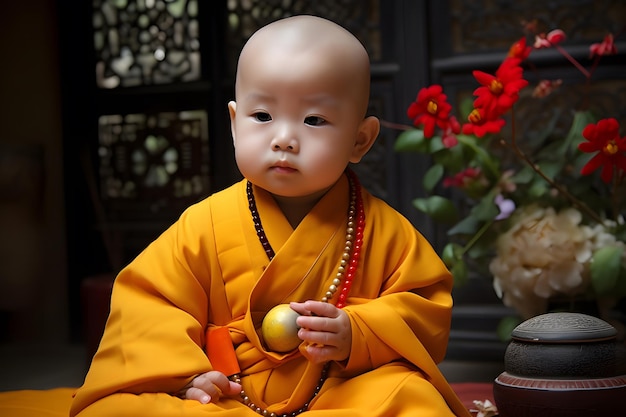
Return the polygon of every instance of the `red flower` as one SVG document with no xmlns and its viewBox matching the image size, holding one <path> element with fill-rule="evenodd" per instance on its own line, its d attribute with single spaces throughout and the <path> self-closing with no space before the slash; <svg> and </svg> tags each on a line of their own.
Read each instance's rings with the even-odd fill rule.
<svg viewBox="0 0 626 417">
<path fill-rule="evenodd" d="M 543 34 L 536 35 L 535 40 L 533 47 L 536 49 L 549 48 L 552 46 L 548 40 L 546 39 L 545 34 L 541 33 Z"/>
<path fill-rule="evenodd" d="M 477 97 L 474 102 L 474 108 L 485 108 L 488 114 L 496 113 L 500 115 L 508 111 L 519 98 L 519 91 L 529 83 L 522 78 L 523 74 L 523 70 L 520 64 L 521 62 L 519 58 L 506 58 L 502 63 L 496 72 L 495 76 L 479 71 L 473 71 L 473 75 L 482 86 L 477 88 L 474 93 Z"/>
<path fill-rule="evenodd" d="M 543 98 L 549 95 L 557 89 L 563 84 L 561 78 L 556 80 L 541 80 L 537 85 L 533 91 L 532 97 L 537 98 Z"/>
<path fill-rule="evenodd" d="M 452 148 L 458 144 L 458 139 L 456 135 L 461 132 L 461 127 L 458 121 L 455 116 L 450 116 L 448 121 L 448 125 L 446 126 L 442 135 L 442 142 L 446 148 Z"/>
<path fill-rule="evenodd" d="M 432 85 L 432 86 L 420 89 L 415 102 L 411 103 L 407 111 L 408 117 L 413 120 L 413 124 L 417 127 L 424 124 L 424 137 L 431 138 L 434 134 L 435 125 L 445 130 L 449 123 L 449 114 L 451 110 L 451 106 L 447 101 L 447 97 L 443 92 L 443 88 L 439 85 Z"/>
<path fill-rule="evenodd" d="M 513 44 L 510 48 L 507 57 L 517 58 L 523 61 L 527 58 L 532 50 L 531 46 L 527 46 L 526 38 L 522 36 L 522 38 Z"/>
<path fill-rule="evenodd" d="M 445 147 L 449 149 L 455 147 L 458 143 L 458 139 L 456 135 L 446 132 L 442 137 L 442 142 Z"/>
<path fill-rule="evenodd" d="M 498 133 L 505 124 L 505 120 L 500 118 L 490 118 L 483 108 L 475 108 L 468 117 L 469 123 L 464 124 L 462 128 L 462 133 L 469 135 L 473 134 L 478 137 L 482 137 L 488 133 Z"/>
<path fill-rule="evenodd" d="M 478 168 L 469 167 L 462 171 L 457 173 L 452 177 L 444 178 L 443 183 L 443 187 L 452 187 L 463 188 L 473 181 L 479 178 L 481 174 L 481 170 Z"/>
<path fill-rule="evenodd" d="M 543 34 L 537 35 L 535 39 L 534 48 L 538 49 L 545 48 L 549 48 L 553 46 L 557 45 L 565 40 L 566 38 L 565 32 L 560 29 L 555 29 L 547 34 Z"/>
<path fill-rule="evenodd" d="M 626 137 L 619 137 L 619 125 L 616 119 L 613 118 L 601 119 L 597 124 L 590 124 L 586 126 L 582 133 L 585 138 L 589 142 L 583 142 L 578 145 L 579 150 L 589 153 L 598 152 L 587 163 L 581 170 L 581 175 L 588 175 L 600 167 L 602 167 L 601 178 L 605 183 L 609 183 L 613 178 L 614 167 L 626 172 Z"/>
<path fill-rule="evenodd" d="M 563 30 L 559 29 L 555 29 L 548 33 L 546 37 L 549 42 L 553 45 L 559 44 L 559 43 L 563 42 L 566 38 L 565 32 Z"/>
<path fill-rule="evenodd" d="M 617 49 L 614 43 L 613 34 L 607 34 L 601 43 L 595 43 L 590 46 L 590 58 L 592 58 L 597 55 L 597 56 L 612 55 L 617 54 Z"/>
</svg>

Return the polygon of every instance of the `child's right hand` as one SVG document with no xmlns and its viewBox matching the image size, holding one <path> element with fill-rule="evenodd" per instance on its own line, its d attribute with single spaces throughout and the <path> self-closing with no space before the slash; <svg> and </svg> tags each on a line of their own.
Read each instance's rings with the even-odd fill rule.
<svg viewBox="0 0 626 417">
<path fill-rule="evenodd" d="M 241 393 L 241 385 L 231 381 L 222 373 L 217 371 L 209 371 L 196 377 L 181 391 L 181 398 L 196 400 L 204 404 L 211 402 L 218 402 L 220 395 L 232 396 Z"/>
</svg>

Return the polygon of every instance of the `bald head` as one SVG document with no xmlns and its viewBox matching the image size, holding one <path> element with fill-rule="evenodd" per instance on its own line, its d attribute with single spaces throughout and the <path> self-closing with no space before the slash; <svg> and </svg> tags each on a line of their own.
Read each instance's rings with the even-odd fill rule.
<svg viewBox="0 0 626 417">
<path fill-rule="evenodd" d="M 253 71 L 260 65 L 270 63 L 286 82 L 292 79 L 297 82 L 302 82 L 299 78 L 305 72 L 312 77 L 325 77 L 334 78 L 338 88 L 344 88 L 349 93 L 364 117 L 369 99 L 370 77 L 370 65 L 367 51 L 355 36 L 340 26 L 328 20 L 312 16 L 294 16 L 271 23 L 254 33 L 243 48 L 238 62 L 236 86 L 237 93 L 247 71 Z"/>
</svg>

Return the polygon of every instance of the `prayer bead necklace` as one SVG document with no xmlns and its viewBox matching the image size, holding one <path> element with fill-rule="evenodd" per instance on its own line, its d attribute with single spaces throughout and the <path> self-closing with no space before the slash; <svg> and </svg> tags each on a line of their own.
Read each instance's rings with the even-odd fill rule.
<svg viewBox="0 0 626 417">
<path fill-rule="evenodd" d="M 321 299 L 322 302 L 329 302 L 340 288 L 336 307 L 340 308 L 344 307 L 358 267 L 363 240 L 363 235 L 365 220 L 360 184 L 355 174 L 350 169 L 346 170 L 350 186 L 350 203 L 349 203 L 345 245 L 336 276 Z M 328 374 L 329 362 L 323 368 L 319 382 L 316 386 L 311 399 L 300 408 L 289 413 L 277 414 L 261 408 L 254 404 L 242 388 L 240 395 L 242 402 L 255 412 L 263 416 L 274 417 L 286 417 L 295 416 L 307 410 L 310 403 L 319 393 Z M 256 205 L 251 183 L 247 182 L 247 194 L 250 210 L 258 238 L 271 262 L 275 254 L 264 231 Z M 238 373 L 229 378 L 234 382 L 241 384 L 241 378 Z"/>
</svg>

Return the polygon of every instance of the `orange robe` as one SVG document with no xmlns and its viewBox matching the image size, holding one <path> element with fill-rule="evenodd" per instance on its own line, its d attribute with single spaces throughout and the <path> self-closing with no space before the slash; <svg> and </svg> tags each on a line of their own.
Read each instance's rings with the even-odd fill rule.
<svg viewBox="0 0 626 417">
<path fill-rule="evenodd" d="M 205 404 L 172 396 L 199 374 L 214 369 L 205 352 L 205 331 L 212 326 L 228 327 L 241 369 L 243 387 L 254 403 L 280 415 L 298 409 L 310 401 L 309 409 L 302 416 L 422 416 L 469 415 L 436 366 L 445 356 L 451 316 L 451 276 L 428 242 L 396 211 L 364 190 L 365 228 L 360 262 L 345 309 L 352 325 L 352 346 L 348 361 L 333 364 L 319 394 L 310 402 L 323 366 L 309 363 L 297 350 L 285 353 L 266 351 L 258 328 L 266 312 L 277 304 L 322 298 L 334 277 L 344 248 L 349 189 L 345 176 L 320 201 L 294 231 L 269 193 L 254 187 L 257 207 L 267 236 L 277 255 L 269 262 L 253 226 L 243 181 L 189 208 L 179 219 L 118 275 L 113 290 L 111 311 L 102 340 L 82 387 L 76 391 L 69 416 L 253 416 L 259 416 L 235 398 L 221 398 L 217 403 Z"/>
</svg>

